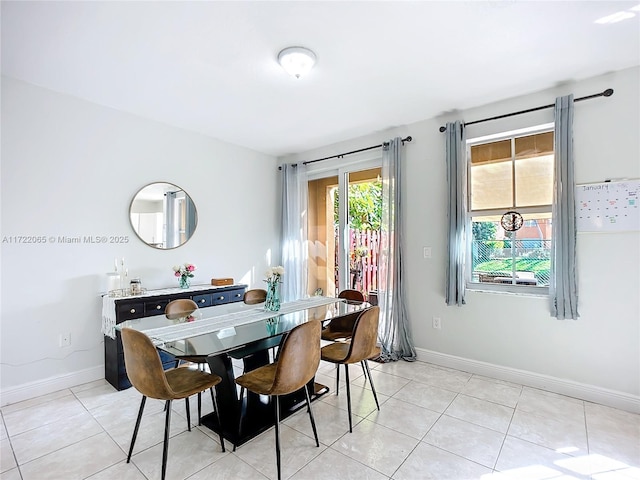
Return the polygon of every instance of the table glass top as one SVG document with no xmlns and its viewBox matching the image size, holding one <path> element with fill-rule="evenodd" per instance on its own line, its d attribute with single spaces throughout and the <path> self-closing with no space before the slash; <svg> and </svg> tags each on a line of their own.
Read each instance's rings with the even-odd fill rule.
<svg viewBox="0 0 640 480">
<path fill-rule="evenodd" d="M 276 343 L 277 337 L 302 323 L 312 320 L 328 321 L 333 318 L 351 316 L 357 316 L 359 312 L 371 305 L 367 303 L 349 302 L 337 299 L 327 299 L 325 304 L 317 306 L 307 306 L 301 301 L 283 304 L 281 312 L 266 312 L 262 305 L 245 305 L 241 303 L 227 306 L 223 309 L 218 306 L 201 308 L 177 318 L 169 318 L 164 314 L 126 321 L 117 325 L 116 329 L 131 328 L 142 331 L 151 337 L 158 348 L 175 356 L 214 355 L 244 348 L 251 348 L 252 344 L 271 339 Z M 183 331 L 182 335 L 164 335 L 168 329 L 173 333 Z M 206 327 L 206 333 L 198 334 L 200 326 Z M 171 337 L 183 337 L 175 341 Z"/>
</svg>

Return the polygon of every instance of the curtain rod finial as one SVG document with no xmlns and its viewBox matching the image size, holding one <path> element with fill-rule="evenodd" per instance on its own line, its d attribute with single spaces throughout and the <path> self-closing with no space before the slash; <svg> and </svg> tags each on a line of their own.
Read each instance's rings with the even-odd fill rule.
<svg viewBox="0 0 640 480">
<path fill-rule="evenodd" d="M 446 131 L 446 127 L 445 126 L 441 126 L 439 129 L 439 130 L 441 133 Z"/>
<path fill-rule="evenodd" d="M 603 94 L 605 97 L 609 97 L 613 95 L 614 91 L 613 89 L 609 88 L 604 91 Z"/>
</svg>

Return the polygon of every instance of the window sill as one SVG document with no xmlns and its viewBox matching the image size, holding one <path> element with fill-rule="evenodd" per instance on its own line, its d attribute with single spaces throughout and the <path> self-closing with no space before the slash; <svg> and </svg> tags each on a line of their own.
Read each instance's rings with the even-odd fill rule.
<svg viewBox="0 0 640 480">
<path fill-rule="evenodd" d="M 548 297 L 549 293 L 549 287 L 518 285 L 493 284 L 485 283 L 467 282 L 465 290 L 482 293 L 492 293 L 513 295 L 535 297 Z"/>
</svg>

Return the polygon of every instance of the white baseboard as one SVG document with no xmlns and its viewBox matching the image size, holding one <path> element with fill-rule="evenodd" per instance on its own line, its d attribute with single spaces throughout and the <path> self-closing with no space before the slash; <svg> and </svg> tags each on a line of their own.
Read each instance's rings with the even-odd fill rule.
<svg viewBox="0 0 640 480">
<path fill-rule="evenodd" d="M 634 395 L 550 376 L 441 353 L 424 349 L 416 348 L 419 361 L 425 362 L 515 383 L 597 403 L 635 413 L 640 413 L 640 396 Z M 104 366 L 103 365 L 13 387 L 0 391 L 0 406 L 4 406 L 104 378 Z"/>
<path fill-rule="evenodd" d="M 83 384 L 104 378 L 104 365 L 103 365 L 61 375 L 12 387 L 0 391 L 0 406 L 4 406 L 26 400 Z"/>
<path fill-rule="evenodd" d="M 468 372 L 544 390 L 620 409 L 634 413 L 640 413 L 640 396 L 581 383 L 527 371 L 497 365 L 419 348 L 416 348 L 419 362 L 421 361 Z"/>
</svg>

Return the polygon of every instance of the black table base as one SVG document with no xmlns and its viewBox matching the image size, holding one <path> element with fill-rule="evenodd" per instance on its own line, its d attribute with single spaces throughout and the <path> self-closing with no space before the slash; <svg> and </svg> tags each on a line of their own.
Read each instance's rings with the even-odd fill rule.
<svg viewBox="0 0 640 480">
<path fill-rule="evenodd" d="M 235 446 L 240 446 L 271 427 L 275 424 L 275 411 L 273 399 L 267 396 L 258 395 L 248 391 L 241 400 L 236 385 L 231 356 L 226 354 L 207 357 L 207 361 L 211 371 L 222 378 L 222 382 L 216 386 L 217 403 L 219 409 L 220 425 L 214 412 L 202 417 L 202 424 L 219 434 Z M 285 419 L 302 408 L 306 407 L 305 392 L 301 390 L 292 394 L 280 396 L 280 420 Z M 269 363 L 269 349 L 258 349 L 254 347 L 248 355 L 242 357 L 246 372 Z M 306 387 L 309 391 L 312 402 L 328 392 L 329 388 L 312 380 Z M 234 352 L 234 357 L 239 358 L 238 353 Z M 242 413 L 242 426 L 240 429 L 240 421 Z"/>
</svg>

